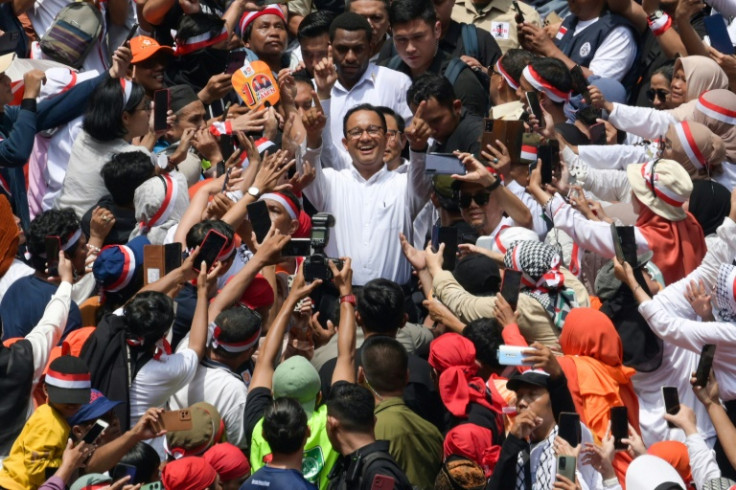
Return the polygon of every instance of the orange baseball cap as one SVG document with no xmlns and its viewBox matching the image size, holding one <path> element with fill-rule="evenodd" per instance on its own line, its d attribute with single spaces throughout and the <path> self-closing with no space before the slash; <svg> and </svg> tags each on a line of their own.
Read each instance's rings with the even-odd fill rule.
<svg viewBox="0 0 736 490">
<path fill-rule="evenodd" d="M 134 64 L 138 63 L 147 59 L 159 52 L 163 51 L 173 56 L 174 52 L 172 48 L 168 46 L 161 46 L 155 39 L 145 36 L 138 36 L 130 39 L 130 46 L 133 57 L 131 63 Z"/>
</svg>

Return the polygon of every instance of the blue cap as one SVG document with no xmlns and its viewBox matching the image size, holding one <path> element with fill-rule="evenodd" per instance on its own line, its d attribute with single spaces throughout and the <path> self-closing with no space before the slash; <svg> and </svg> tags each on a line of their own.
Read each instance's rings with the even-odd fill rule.
<svg viewBox="0 0 736 490">
<path fill-rule="evenodd" d="M 144 254 L 143 247 L 151 243 L 146 236 L 142 235 L 133 239 L 125 245 L 116 245 L 105 247 L 98 256 L 93 265 L 93 273 L 96 280 L 103 290 L 110 292 L 118 292 L 130 284 L 138 269 L 143 267 Z"/>
<path fill-rule="evenodd" d="M 121 401 L 114 401 L 107 399 L 99 390 L 91 389 L 90 402 L 82 406 L 76 414 L 68 420 L 69 426 L 79 425 L 91 421 L 95 420 L 101 417 L 123 402 Z"/>
</svg>

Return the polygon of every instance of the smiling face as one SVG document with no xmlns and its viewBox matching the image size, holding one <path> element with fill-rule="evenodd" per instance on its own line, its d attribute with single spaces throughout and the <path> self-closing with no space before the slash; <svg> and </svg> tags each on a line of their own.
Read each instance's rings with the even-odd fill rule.
<svg viewBox="0 0 736 490">
<path fill-rule="evenodd" d="M 378 171 L 384 164 L 383 160 L 386 146 L 386 135 L 383 126 L 383 122 L 378 113 L 368 110 L 358 110 L 349 116 L 346 126 L 346 135 L 343 139 L 343 144 L 350 155 L 354 165 L 359 172 L 372 174 Z"/>
<path fill-rule="evenodd" d="M 371 53 L 370 42 L 366 35 L 366 32 L 361 30 L 349 31 L 342 29 L 336 29 L 332 43 L 332 50 L 340 82 L 345 88 L 350 88 L 358 82 L 367 69 Z"/>
<path fill-rule="evenodd" d="M 489 235 L 496 227 L 500 221 L 503 215 L 503 209 L 499 206 L 494 193 L 490 193 L 479 184 L 463 183 L 460 189 L 460 205 L 461 215 L 464 221 L 470 225 L 482 235 Z"/>
<path fill-rule="evenodd" d="M 398 25 L 393 28 L 393 37 L 395 46 L 398 53 L 402 60 L 410 67 L 412 74 L 416 76 L 422 74 L 431 64 L 437 51 L 438 43 L 440 37 L 441 29 L 439 21 L 433 26 L 420 19 L 416 19 L 407 23 Z"/>
<path fill-rule="evenodd" d="M 267 14 L 259 17 L 253 21 L 252 28 L 249 39 L 244 45 L 250 49 L 259 57 L 280 57 L 286 48 L 287 38 L 287 33 L 285 23 L 278 15 Z"/>
<path fill-rule="evenodd" d="M 134 65 L 133 74 L 133 81 L 141 85 L 149 96 L 152 96 L 154 91 L 164 89 L 164 71 L 171 57 L 165 52 L 160 52 Z"/>
</svg>

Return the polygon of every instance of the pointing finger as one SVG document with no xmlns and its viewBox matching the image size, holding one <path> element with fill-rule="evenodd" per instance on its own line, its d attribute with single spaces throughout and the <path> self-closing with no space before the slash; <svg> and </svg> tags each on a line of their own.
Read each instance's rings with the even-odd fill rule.
<svg viewBox="0 0 736 490">
<path fill-rule="evenodd" d="M 312 89 L 311 93 L 314 106 L 316 108 L 322 113 L 324 113 L 319 97 L 316 92 Z"/>
<path fill-rule="evenodd" d="M 423 100 L 419 105 L 414 115 L 415 119 L 421 119 L 426 106 L 426 100 Z"/>
</svg>

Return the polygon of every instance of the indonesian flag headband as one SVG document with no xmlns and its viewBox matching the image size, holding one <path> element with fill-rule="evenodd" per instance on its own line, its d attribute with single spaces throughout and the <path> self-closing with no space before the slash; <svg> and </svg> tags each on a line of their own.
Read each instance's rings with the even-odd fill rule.
<svg viewBox="0 0 736 490">
<path fill-rule="evenodd" d="M 63 389 L 91 389 L 91 378 L 90 373 L 65 373 L 49 368 L 46 374 L 45 383 L 50 386 Z"/>
<path fill-rule="evenodd" d="M 61 240 L 60 249 L 65 252 L 71 249 L 80 239 L 82 235 L 82 231 L 80 227 L 78 229 L 71 233 L 64 239 Z M 46 253 L 42 253 L 40 257 L 46 257 Z"/>
<path fill-rule="evenodd" d="M 132 92 L 133 82 L 124 78 L 120 78 L 120 82 L 123 95 L 123 107 L 127 106 L 127 105 L 130 100 Z"/>
<path fill-rule="evenodd" d="M 181 56 L 186 55 L 219 43 L 228 39 L 228 34 L 227 29 L 223 26 L 221 32 L 208 32 L 185 39 L 176 39 L 175 56 Z"/>
<path fill-rule="evenodd" d="M 238 342 L 234 342 L 222 340 L 222 329 L 214 322 L 210 325 L 214 326 L 214 331 L 211 343 L 212 347 L 216 349 L 219 348 L 231 353 L 242 353 L 254 347 L 259 341 L 262 331 L 262 327 L 259 327 L 253 335 L 248 338 Z"/>
<path fill-rule="evenodd" d="M 695 139 L 693 135 L 689 124 L 686 120 L 682 122 L 674 125 L 675 132 L 684 151 L 691 163 L 698 169 L 708 168 L 708 164 L 707 160 L 698 147 Z"/>
<path fill-rule="evenodd" d="M 504 68 L 502 64 L 503 56 L 496 62 L 495 67 L 497 71 L 504 79 L 507 83 L 514 91 L 518 90 L 519 86 L 519 82 L 512 77 Z"/>
<path fill-rule="evenodd" d="M 294 220 L 298 220 L 299 210 L 295 203 L 289 198 L 285 195 L 281 193 L 267 193 L 262 195 L 258 200 L 270 200 L 275 201 L 282 205 L 293 221 Z"/>
<path fill-rule="evenodd" d="M 658 160 L 646 162 L 641 168 L 641 175 L 647 188 L 655 194 L 660 199 L 664 202 L 670 205 L 678 208 L 682 206 L 687 199 L 680 196 L 660 181 L 658 176 L 655 171 Z"/>
<path fill-rule="evenodd" d="M 537 72 L 534 69 L 531 65 L 527 65 L 522 72 L 522 76 L 538 91 L 542 92 L 553 101 L 557 103 L 562 103 L 567 102 L 570 98 L 570 92 L 564 92 L 554 87 Z"/>
<path fill-rule="evenodd" d="M 165 174 L 158 176 L 164 184 L 164 198 L 159 208 L 148 221 L 144 221 L 140 223 L 141 229 L 147 231 L 155 226 L 165 222 L 169 217 L 173 210 L 179 190 L 178 188 L 169 174 Z"/>
</svg>

